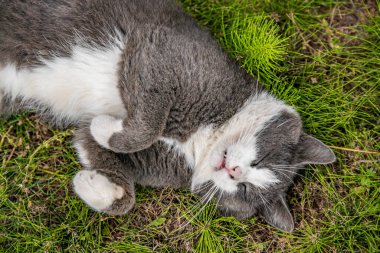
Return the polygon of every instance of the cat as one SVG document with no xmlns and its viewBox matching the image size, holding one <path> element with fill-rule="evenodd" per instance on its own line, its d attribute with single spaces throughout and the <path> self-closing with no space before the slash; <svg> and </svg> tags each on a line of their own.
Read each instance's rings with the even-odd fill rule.
<svg viewBox="0 0 380 253">
<path fill-rule="evenodd" d="M 160 140 L 147 149 L 138 152 L 127 154 L 114 152 L 99 145 L 95 140 L 89 128 L 83 127 L 75 132 L 74 142 L 83 170 L 78 172 L 73 179 L 73 188 L 80 198 L 94 210 L 112 215 L 121 215 L 126 213 L 135 205 L 135 194 L 134 187 L 136 183 L 145 186 L 158 187 L 189 188 L 200 197 L 206 203 L 214 198 L 222 215 L 231 215 L 243 220 L 259 213 L 269 224 L 288 232 L 292 232 L 294 228 L 294 222 L 286 202 L 286 192 L 292 184 L 295 177 L 305 164 L 318 163 L 328 163 L 335 159 L 333 153 L 321 142 L 301 132 L 300 120 L 294 120 L 294 115 L 285 113 L 275 117 L 250 140 L 232 143 L 218 158 L 219 151 L 217 147 L 211 147 L 204 136 L 192 136 L 183 146 L 181 151 L 178 146 L 168 144 L 165 140 Z M 211 151 L 208 159 L 202 161 L 207 152 L 210 147 Z M 196 167 L 204 162 L 208 163 L 202 170 Z M 230 168 L 229 163 L 238 164 L 239 167 Z M 251 144 L 252 150 L 246 149 Z"/>
<path fill-rule="evenodd" d="M 132 181 L 145 183 L 131 175 L 129 180 L 120 175 L 132 173 L 126 168 L 141 167 L 123 161 L 155 152 L 164 160 L 178 157 L 191 172 L 190 186 L 193 191 L 209 188 L 221 192 L 220 209 L 239 217 L 248 217 L 261 208 L 273 218 L 265 218 L 269 223 L 288 231 L 294 229 L 291 220 L 281 223 L 280 219 L 290 215 L 285 202 L 285 193 L 293 181 L 294 174 L 306 164 L 326 164 L 335 161 L 335 156 L 329 148 L 316 139 L 303 132 L 300 116 L 292 107 L 275 98 L 266 91 L 234 61 L 228 56 L 205 29 L 200 28 L 190 16 L 173 0 L 145 0 L 117 1 L 95 0 L 23 1 L 0 1 L 0 110 L 4 116 L 23 108 L 37 109 L 59 126 L 90 124 L 85 139 L 101 145 L 94 149 L 76 142 L 77 151 L 86 170 L 78 172 L 74 180 L 74 188 L 80 197 L 97 211 L 124 213 L 131 209 L 130 205 L 119 211 L 113 211 L 114 199 L 124 199 L 127 193 L 133 194 Z M 110 184 L 112 189 L 108 200 L 103 199 L 92 204 L 77 182 L 89 182 L 96 177 L 99 184 L 90 184 L 94 193 Z M 108 154 L 103 168 L 83 158 L 100 152 L 99 148 Z M 167 166 L 166 173 L 178 170 L 174 167 Z M 122 166 L 113 159 L 120 156 Z M 111 177 L 113 169 L 118 180 Z M 152 161 L 148 168 L 155 168 Z M 98 174 L 103 170 L 110 174 Z M 98 169 L 89 170 L 93 165 Z M 156 165 L 162 169 L 165 165 Z"/>
</svg>

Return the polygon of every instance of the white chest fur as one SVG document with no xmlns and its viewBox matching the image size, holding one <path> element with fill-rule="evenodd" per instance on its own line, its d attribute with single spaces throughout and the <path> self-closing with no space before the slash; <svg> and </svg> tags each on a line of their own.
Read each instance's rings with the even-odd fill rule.
<svg viewBox="0 0 380 253">
<path fill-rule="evenodd" d="M 187 163 L 189 167 L 193 169 L 197 167 L 201 161 L 205 159 L 206 152 L 205 152 L 210 144 L 210 140 L 214 132 L 212 124 L 205 127 L 201 127 L 194 133 L 191 136 L 186 142 L 180 142 L 174 139 L 170 138 L 161 138 L 160 140 L 164 142 L 171 147 L 174 147 L 179 154 L 184 155 Z"/>
<path fill-rule="evenodd" d="M 85 120 L 99 114 L 109 114 L 114 116 L 121 117 L 126 113 L 117 87 L 118 81 L 118 64 L 120 60 L 121 50 L 120 43 L 116 43 L 108 48 L 91 48 L 79 46 L 73 46 L 71 57 L 57 57 L 44 62 L 44 66 L 24 69 L 18 69 L 12 64 L 8 64 L 4 66 L 0 66 L 0 92 L 13 98 L 20 97 L 24 100 L 36 101 L 43 106 L 47 106 L 53 115 L 59 120 L 63 120 L 71 122 Z"/>
</svg>

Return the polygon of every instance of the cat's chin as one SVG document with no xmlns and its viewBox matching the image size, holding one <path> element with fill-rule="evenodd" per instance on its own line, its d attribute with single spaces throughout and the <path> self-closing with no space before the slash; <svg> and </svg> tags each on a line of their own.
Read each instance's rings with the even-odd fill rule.
<svg viewBox="0 0 380 253">
<path fill-rule="evenodd" d="M 224 192 L 230 194 L 236 193 L 238 189 L 238 181 L 232 179 L 226 170 L 221 170 L 217 168 L 213 168 L 208 178 L 195 177 L 194 176 L 192 180 L 192 184 L 191 188 L 193 192 L 197 192 L 199 188 L 200 189 L 205 187 L 204 186 L 209 184 L 210 182 L 212 183 L 212 187 L 216 187 L 219 191 Z"/>
<path fill-rule="evenodd" d="M 238 189 L 238 183 L 237 181 L 230 178 L 230 176 L 226 170 L 218 170 L 213 173 L 213 181 L 215 185 L 216 186 L 221 190 L 224 192 L 229 193 L 231 194 L 236 192 Z"/>
</svg>

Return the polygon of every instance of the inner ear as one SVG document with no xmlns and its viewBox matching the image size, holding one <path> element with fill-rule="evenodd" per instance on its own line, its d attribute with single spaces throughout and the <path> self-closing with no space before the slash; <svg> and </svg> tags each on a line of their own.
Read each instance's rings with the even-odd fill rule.
<svg viewBox="0 0 380 253">
<path fill-rule="evenodd" d="M 289 233 L 293 232 L 294 226 L 294 222 L 292 216 L 286 203 L 285 198 L 284 196 L 280 195 L 278 199 L 270 205 L 265 205 L 265 206 L 261 211 L 261 215 L 263 216 L 267 223 L 275 227 L 283 230 Z"/>
<path fill-rule="evenodd" d="M 304 133 L 302 133 L 296 148 L 293 164 L 324 164 L 333 163 L 336 159 L 335 155 L 330 148 L 325 145 L 317 139 Z"/>
</svg>

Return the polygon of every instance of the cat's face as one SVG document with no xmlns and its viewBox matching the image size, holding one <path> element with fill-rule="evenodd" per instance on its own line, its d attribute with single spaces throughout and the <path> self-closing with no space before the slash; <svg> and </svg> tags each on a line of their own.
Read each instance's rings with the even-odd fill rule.
<svg viewBox="0 0 380 253">
<path fill-rule="evenodd" d="M 214 168 L 211 177 L 216 185 L 225 192 L 232 193 L 236 192 L 240 183 L 250 183 L 256 187 L 264 189 L 275 183 L 280 182 L 272 168 L 272 164 L 269 162 L 270 156 L 274 154 L 277 150 L 272 150 L 267 153 L 258 149 L 258 142 L 260 142 L 260 138 L 253 136 L 243 136 L 243 138 L 230 139 L 224 143 L 226 145 L 221 145 L 212 152 L 210 156 L 210 165 Z M 278 163 L 279 161 L 272 161 Z M 284 166 L 286 162 L 284 161 Z"/>
<path fill-rule="evenodd" d="M 236 127 L 218 141 L 205 160 L 208 165 L 205 173 L 197 173 L 193 178 L 193 190 L 204 196 L 213 196 L 220 206 L 222 213 L 233 215 L 239 218 L 250 217 L 259 211 L 269 223 L 290 232 L 293 228 L 293 221 L 284 199 L 285 192 L 293 182 L 298 170 L 306 164 L 322 164 L 334 162 L 335 157 L 331 150 L 318 140 L 305 134 L 302 130 L 302 124 L 299 116 L 291 111 L 284 110 L 267 120 L 259 127 Z"/>
</svg>

